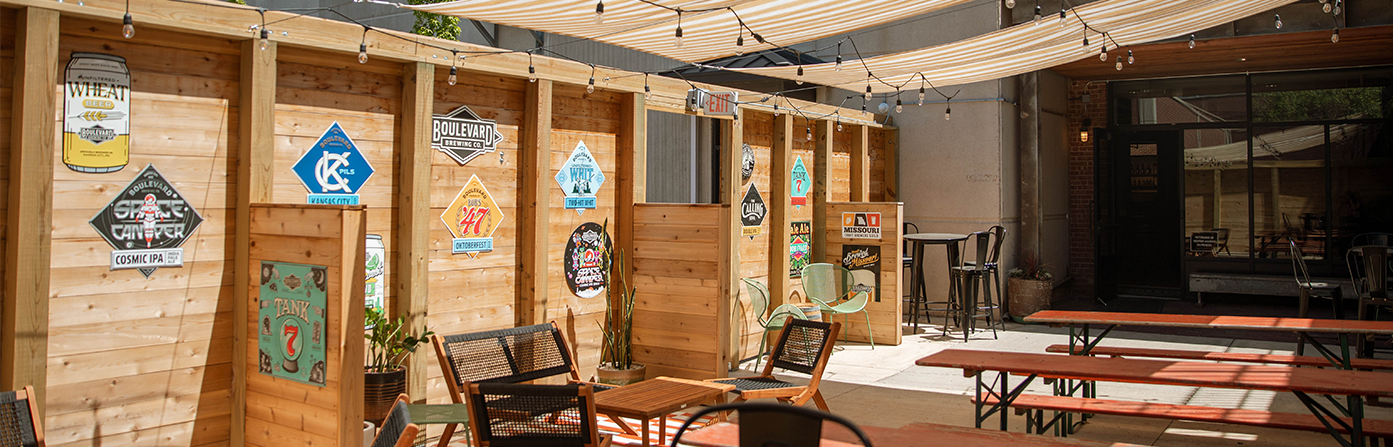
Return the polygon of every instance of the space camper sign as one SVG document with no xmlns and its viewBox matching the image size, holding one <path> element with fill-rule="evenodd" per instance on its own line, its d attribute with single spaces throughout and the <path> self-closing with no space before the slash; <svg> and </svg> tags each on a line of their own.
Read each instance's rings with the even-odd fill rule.
<svg viewBox="0 0 1393 447">
<path fill-rule="evenodd" d="M 466 106 L 462 106 L 444 115 L 434 115 L 432 120 L 431 147 L 444 153 L 462 165 L 483 154 L 496 151 L 497 145 L 504 138 L 497 130 L 496 122 L 482 119 Z"/>
<path fill-rule="evenodd" d="M 159 267 L 178 267 L 183 265 L 183 250 L 181 246 L 203 221 L 199 213 L 188 204 L 183 196 L 151 165 L 147 165 L 108 205 L 88 222 L 115 249 L 111 254 L 111 270 L 137 269 L 147 278 Z"/>
</svg>

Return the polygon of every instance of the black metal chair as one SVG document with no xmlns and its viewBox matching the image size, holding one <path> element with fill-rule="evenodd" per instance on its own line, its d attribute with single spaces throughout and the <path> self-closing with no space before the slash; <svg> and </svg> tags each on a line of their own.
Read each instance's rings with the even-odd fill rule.
<svg viewBox="0 0 1393 447">
<path fill-rule="evenodd" d="M 1000 326 L 1002 330 L 1006 330 L 1003 317 L 1006 303 L 1004 298 L 998 266 L 1001 249 L 1006 233 L 1004 226 L 996 225 L 987 230 L 991 235 L 991 247 L 986 260 L 983 264 L 984 273 L 991 276 L 989 281 L 984 278 L 982 284 L 985 291 L 983 304 L 978 307 L 978 312 L 985 311 L 991 312 L 996 321 L 995 325 Z M 972 261 L 964 261 L 964 266 L 977 266 L 977 260 Z M 994 283 L 997 295 L 993 296 L 991 287 Z"/>
<path fill-rule="evenodd" d="M 1295 279 L 1300 290 L 1298 316 L 1305 319 L 1308 315 L 1310 298 L 1314 296 L 1332 299 L 1334 315 L 1336 319 L 1345 319 L 1343 301 L 1341 293 L 1341 287 L 1337 284 L 1311 281 L 1302 251 L 1294 239 L 1289 239 L 1289 244 L 1293 265 Z M 1298 338 L 1297 355 L 1304 355 L 1304 338 Z"/>
<path fill-rule="evenodd" d="M 498 383 L 470 383 L 468 387 L 468 405 L 471 414 L 470 423 L 476 446 L 489 447 L 575 446 L 580 447 L 609 446 L 613 438 L 599 434 L 594 403 L 594 390 L 591 384 L 542 385 Z"/>
<path fill-rule="evenodd" d="M 736 385 L 736 402 L 760 398 L 775 398 L 782 402 L 789 403 L 795 406 L 803 406 L 810 398 L 821 410 L 828 411 L 828 407 L 819 390 L 819 385 L 841 325 L 835 322 L 830 323 L 804 320 L 788 317 L 780 334 L 779 339 L 761 375 L 753 377 L 712 379 L 707 381 Z M 772 375 L 775 367 L 811 375 L 808 385 L 799 385 L 779 380 Z"/>
<path fill-rule="evenodd" d="M 803 407 L 764 403 L 747 403 L 724 404 L 707 407 L 695 413 L 681 426 L 672 440 L 671 447 L 677 447 L 682 435 L 693 422 L 708 414 L 731 411 L 739 413 L 739 446 L 744 447 L 815 447 L 820 445 L 823 424 L 823 420 L 830 420 L 844 426 L 857 436 L 863 446 L 871 447 L 872 443 L 864 432 L 854 423 L 840 416 Z"/>
<path fill-rule="evenodd" d="M 34 416 L 38 414 L 32 386 L 26 385 L 23 389 L 14 391 L 0 392 L 0 446 L 41 447 L 45 445 L 43 432 L 40 421 Z"/>
<path fill-rule="evenodd" d="M 975 243 L 975 262 L 970 264 L 964 261 L 950 269 L 951 279 L 958 293 L 957 298 L 959 304 L 949 311 L 955 313 L 966 342 L 973 331 L 976 318 L 985 318 L 993 333 L 993 337 L 996 338 L 996 323 L 992 313 L 1000 309 L 992 303 L 989 271 L 986 266 L 989 260 L 993 230 L 972 233 L 970 237 Z M 984 297 L 983 305 L 978 305 L 979 291 L 984 292 L 980 296 Z M 947 335 L 946 323 L 942 332 Z"/>
</svg>

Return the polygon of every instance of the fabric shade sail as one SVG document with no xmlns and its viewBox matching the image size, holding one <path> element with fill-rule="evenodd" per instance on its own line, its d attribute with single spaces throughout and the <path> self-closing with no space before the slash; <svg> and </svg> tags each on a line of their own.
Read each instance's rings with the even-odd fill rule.
<svg viewBox="0 0 1393 447">
<path fill-rule="evenodd" d="M 702 62 L 747 52 L 775 49 L 777 45 L 788 46 L 871 27 L 966 3 L 971 0 L 649 0 L 659 5 L 681 9 L 682 46 L 675 46 L 678 13 L 638 0 L 605 0 L 603 22 L 595 22 L 597 0 L 458 0 L 428 5 L 400 5 L 400 7 L 592 40 L 649 53 L 685 62 Z M 759 44 L 750 31 L 760 34 L 768 42 Z M 737 37 L 742 35 L 744 46 L 736 47 Z M 740 27 L 741 20 L 749 30 Z"/>
</svg>

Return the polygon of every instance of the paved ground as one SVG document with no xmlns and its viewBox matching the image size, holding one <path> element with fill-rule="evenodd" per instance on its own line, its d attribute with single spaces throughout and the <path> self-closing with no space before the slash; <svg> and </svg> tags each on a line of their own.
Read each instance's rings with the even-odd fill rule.
<svg viewBox="0 0 1393 447">
<path fill-rule="evenodd" d="M 832 411 L 865 425 L 896 427 L 917 421 L 967 426 L 973 426 L 973 407 L 968 401 L 976 382 L 956 370 L 915 366 L 914 360 L 947 348 L 960 348 L 1041 353 L 1048 344 L 1067 343 L 1067 329 L 1009 323 L 994 341 L 991 332 L 977 332 L 966 344 L 958 333 L 952 339 L 941 337 L 938 326 L 922 327 L 916 335 L 906 326 L 902 345 L 875 347 L 854 343 L 840 346 L 832 356 L 821 388 Z M 1095 440 L 1161 446 L 1215 446 L 1264 445 L 1283 446 L 1338 445 L 1330 436 L 1319 433 L 1139 418 L 1100 416 L 1083 426 L 1075 436 Z M 1100 398 L 1306 413 L 1294 396 L 1262 391 L 1225 390 L 1109 383 L 1100 385 Z M 1287 342 L 1118 331 L 1111 333 L 1107 344 L 1117 346 L 1265 353 L 1291 353 L 1295 342 Z M 1369 417 L 1393 421 L 1393 409 L 1369 407 Z M 1049 386 L 1037 383 L 1029 391 L 1048 395 Z M 1012 415 L 1013 430 L 1024 426 L 1024 418 Z M 754 362 L 747 362 L 741 367 L 750 373 Z"/>
</svg>

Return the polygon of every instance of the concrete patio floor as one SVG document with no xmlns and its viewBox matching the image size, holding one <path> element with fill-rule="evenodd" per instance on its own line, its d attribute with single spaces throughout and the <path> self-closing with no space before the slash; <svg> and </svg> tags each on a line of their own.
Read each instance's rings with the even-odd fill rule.
<svg viewBox="0 0 1393 447">
<path fill-rule="evenodd" d="M 973 407 L 969 400 L 975 389 L 975 380 L 954 369 L 919 367 L 913 361 L 944 349 L 958 348 L 1018 352 L 1042 353 L 1049 344 L 1067 343 L 1067 328 L 1007 323 L 1007 331 L 999 331 L 995 341 L 990 331 L 975 332 L 966 344 L 958 332 L 942 337 L 938 326 L 920 326 L 917 334 L 906 324 L 901 346 L 871 346 L 858 343 L 839 344 L 829 363 L 821 388 L 831 410 L 860 424 L 894 428 L 918 421 L 973 427 Z M 1256 445 L 1287 446 L 1338 445 L 1328 434 L 1243 426 L 1100 415 L 1081 427 L 1074 437 L 1085 439 L 1159 446 L 1223 446 Z M 1112 383 L 1099 384 L 1099 398 L 1289 412 L 1309 414 L 1293 395 L 1270 392 Z M 1290 354 L 1296 343 L 1129 332 L 1118 329 L 1104 343 L 1114 346 Z M 1368 418 L 1393 420 L 1393 409 L 1367 406 Z M 1036 380 L 1027 392 L 1049 395 L 1050 387 Z M 1009 415 L 1012 431 L 1023 431 L 1024 416 Z M 753 360 L 741 364 L 743 371 L 731 375 L 753 374 Z M 807 380 L 796 373 L 778 374 L 792 381 Z M 997 427 L 995 416 L 986 427 Z"/>
</svg>

